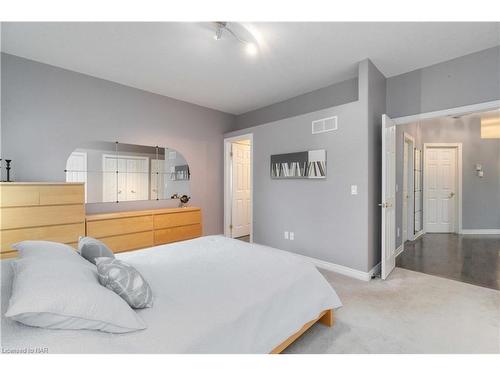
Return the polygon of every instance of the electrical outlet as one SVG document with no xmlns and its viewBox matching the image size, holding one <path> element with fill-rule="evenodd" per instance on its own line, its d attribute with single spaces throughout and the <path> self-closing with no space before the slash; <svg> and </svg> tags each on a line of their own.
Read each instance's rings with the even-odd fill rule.
<svg viewBox="0 0 500 375">
<path fill-rule="evenodd" d="M 290 232 L 286 231 L 284 233 L 284 239 L 287 239 L 288 241 L 289 237 L 289 233 Z"/>
<path fill-rule="evenodd" d="M 294 232 L 290 232 L 289 235 L 289 239 L 293 241 L 294 239 Z"/>
<path fill-rule="evenodd" d="M 357 195 L 358 193 L 358 189 L 357 185 L 351 185 L 351 195 Z"/>
</svg>

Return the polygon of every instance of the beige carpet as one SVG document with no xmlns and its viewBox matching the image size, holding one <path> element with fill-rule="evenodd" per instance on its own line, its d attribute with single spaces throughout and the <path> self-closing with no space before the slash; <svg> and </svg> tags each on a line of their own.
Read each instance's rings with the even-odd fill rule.
<svg viewBox="0 0 500 375">
<path fill-rule="evenodd" d="M 295 343 L 287 349 L 285 353 L 500 353 L 500 291 L 402 269 L 397 267 L 386 282 L 378 279 L 367 282 L 360 281 L 327 271 L 320 270 L 334 287 L 343 302 L 344 306 L 336 311 L 336 323 L 332 329 L 319 324 L 314 326 Z"/>
</svg>

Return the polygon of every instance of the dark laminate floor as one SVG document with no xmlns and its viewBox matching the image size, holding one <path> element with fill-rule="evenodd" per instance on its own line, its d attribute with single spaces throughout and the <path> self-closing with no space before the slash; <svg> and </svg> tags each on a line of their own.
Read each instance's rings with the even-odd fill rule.
<svg viewBox="0 0 500 375">
<path fill-rule="evenodd" d="M 468 235 L 446 234 L 426 234 L 414 241 L 406 241 L 405 250 L 397 257 L 396 264 L 399 267 L 428 274 L 439 276 L 489 288 L 500 290 L 500 235 Z"/>
<path fill-rule="evenodd" d="M 250 242 L 250 237 L 248 234 L 247 236 L 237 237 L 236 239 L 246 242 Z"/>
</svg>

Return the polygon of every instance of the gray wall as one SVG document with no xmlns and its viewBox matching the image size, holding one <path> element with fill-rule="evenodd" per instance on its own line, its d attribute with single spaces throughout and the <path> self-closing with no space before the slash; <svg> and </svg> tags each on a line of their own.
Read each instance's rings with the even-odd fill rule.
<svg viewBox="0 0 500 375">
<path fill-rule="evenodd" d="M 183 154 L 190 166 L 192 174 L 192 205 L 199 206 L 203 209 L 204 234 L 223 233 L 223 174 L 222 145 L 223 133 L 230 130 L 235 120 L 234 116 L 173 99 L 6 54 L 2 54 L 2 79 L 1 84 L 2 106 L 2 157 L 13 159 L 13 177 L 19 181 L 65 181 L 64 169 L 67 157 L 76 148 L 86 142 L 100 140 L 145 145 L 156 145 L 174 148 Z M 89 212 L 150 208 L 177 205 L 176 201 L 145 201 L 86 205 Z"/>
<path fill-rule="evenodd" d="M 330 85 L 326 87 L 277 103 L 237 116 L 235 130 L 271 122 L 339 105 L 359 100 L 358 99 L 358 78 L 353 78 L 348 80 Z"/>
<path fill-rule="evenodd" d="M 402 160 L 403 132 L 411 134 L 415 139 L 417 146 L 423 148 L 423 143 L 462 143 L 462 162 L 463 166 L 462 177 L 463 192 L 462 197 L 462 223 L 463 229 L 500 229 L 500 139 L 480 139 L 480 118 L 476 115 L 468 115 L 456 120 L 450 117 L 445 117 L 404 125 L 397 126 L 397 182 L 400 188 L 396 198 L 398 207 L 396 225 L 402 227 L 402 184 L 403 164 Z M 482 164 L 484 172 L 484 178 L 478 177 L 475 172 L 475 164 Z M 397 245 L 401 245 L 401 235 L 397 240 Z"/>
<path fill-rule="evenodd" d="M 385 80 L 369 60 L 364 60 L 359 67 L 359 100 L 349 103 L 273 122 L 226 134 L 227 137 L 248 133 L 253 133 L 254 149 L 254 179 L 253 226 L 255 242 L 275 247 L 363 271 L 368 271 L 379 261 L 380 251 L 378 236 L 379 228 L 379 215 L 375 208 L 378 202 L 372 198 L 379 194 L 379 178 L 374 178 L 380 167 L 374 159 L 378 150 L 380 117 L 385 108 Z M 274 180 L 270 178 L 270 156 L 275 154 L 311 150 L 327 149 L 327 180 Z M 311 135 L 311 121 L 333 115 L 338 116 L 338 131 Z M 295 232 L 295 241 L 285 240 L 283 235 L 284 230 Z M 358 195 L 350 195 L 350 188 L 353 184 L 358 185 Z M 376 168 L 369 172 L 369 166 Z"/>
<path fill-rule="evenodd" d="M 491 101 L 500 99 L 500 47 L 492 48 L 434 65 L 393 77 L 387 78 L 387 112 L 392 118 L 446 109 L 467 105 Z"/>
</svg>

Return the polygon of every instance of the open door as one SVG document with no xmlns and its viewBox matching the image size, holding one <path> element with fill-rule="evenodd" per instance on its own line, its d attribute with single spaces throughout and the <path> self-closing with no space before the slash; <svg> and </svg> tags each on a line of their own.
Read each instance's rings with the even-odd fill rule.
<svg viewBox="0 0 500 375">
<path fill-rule="evenodd" d="M 250 170 L 251 166 L 251 148 L 250 144 L 238 143 L 232 143 L 232 190 L 231 237 L 236 238 L 250 235 L 251 217 L 251 174 Z"/>
<path fill-rule="evenodd" d="M 381 275 L 382 279 L 386 279 L 395 266 L 396 237 L 395 232 L 395 181 L 396 177 L 395 170 L 395 156 L 396 134 L 395 123 L 387 115 L 383 115 L 382 118 L 382 198 L 380 205 L 382 209 L 382 242 L 381 246 L 382 250 L 381 261 Z"/>
</svg>

